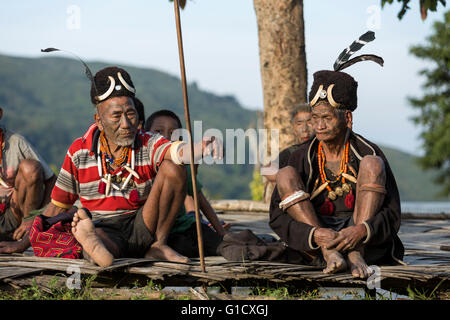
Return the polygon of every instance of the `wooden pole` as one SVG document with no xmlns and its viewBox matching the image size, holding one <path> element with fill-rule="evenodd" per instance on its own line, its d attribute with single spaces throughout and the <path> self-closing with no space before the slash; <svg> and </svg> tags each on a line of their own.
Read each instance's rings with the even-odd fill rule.
<svg viewBox="0 0 450 320">
<path fill-rule="evenodd" d="M 186 127 L 189 134 L 189 143 L 191 148 L 190 161 L 190 165 L 193 189 L 193 194 L 194 202 L 198 244 L 200 261 L 202 272 L 206 272 L 204 261 L 204 255 L 202 233 L 200 217 L 199 211 L 197 187 L 194 160 L 194 147 L 191 127 L 190 118 L 186 77 L 183 46 L 181 26 L 179 0 L 174 0 L 175 13 L 177 33 L 179 54 L 181 74 L 181 80 L 182 86 Z"/>
</svg>

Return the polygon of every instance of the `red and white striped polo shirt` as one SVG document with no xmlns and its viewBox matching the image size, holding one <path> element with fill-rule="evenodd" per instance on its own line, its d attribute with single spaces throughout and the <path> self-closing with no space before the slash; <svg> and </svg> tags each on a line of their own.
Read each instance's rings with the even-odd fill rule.
<svg viewBox="0 0 450 320">
<path fill-rule="evenodd" d="M 100 177 L 94 150 L 98 142 L 98 127 L 93 123 L 83 137 L 76 139 L 70 147 L 67 153 L 62 167 L 51 195 L 53 205 L 64 208 L 70 208 L 79 199 L 83 207 L 91 211 L 95 219 L 116 216 L 122 214 L 134 212 L 142 206 L 149 195 L 153 180 L 164 157 L 172 143 L 160 135 L 149 132 L 138 132 L 135 143 L 135 171 L 139 174 L 139 179 L 134 178 L 135 184 L 126 186 L 122 191 L 112 188 L 108 196 L 99 192 Z M 134 197 L 130 198 L 131 190 L 137 190 L 139 198 L 136 202 Z M 117 187 L 121 187 L 121 183 L 117 183 Z"/>
</svg>

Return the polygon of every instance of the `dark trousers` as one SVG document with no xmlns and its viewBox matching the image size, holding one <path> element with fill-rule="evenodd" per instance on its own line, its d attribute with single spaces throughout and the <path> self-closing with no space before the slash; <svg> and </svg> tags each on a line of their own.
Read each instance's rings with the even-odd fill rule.
<svg viewBox="0 0 450 320">
<path fill-rule="evenodd" d="M 191 258 L 195 258 L 199 257 L 199 254 L 197 242 L 197 235 L 196 224 L 194 223 L 191 227 L 183 232 L 179 232 L 171 233 L 168 238 L 167 244 L 173 249 L 179 253 L 187 257 Z M 218 246 L 222 241 L 222 237 L 213 230 L 208 226 L 204 224 L 201 224 L 202 229 L 202 233 L 204 253 L 205 256 L 213 256 L 220 255 L 217 251 Z"/>
</svg>

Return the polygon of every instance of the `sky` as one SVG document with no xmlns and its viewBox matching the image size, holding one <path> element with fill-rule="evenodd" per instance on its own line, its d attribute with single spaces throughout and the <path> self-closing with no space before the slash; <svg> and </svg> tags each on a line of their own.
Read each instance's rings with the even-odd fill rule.
<svg viewBox="0 0 450 320">
<path fill-rule="evenodd" d="M 409 55 L 410 46 L 423 43 L 432 32 L 433 21 L 442 20 L 446 9 L 439 5 L 437 12 L 430 12 L 425 22 L 421 20 L 417 0 L 412 1 L 411 8 L 401 21 L 397 19 L 400 4 L 388 5 L 381 9 L 379 0 L 304 0 L 305 33 L 308 75 L 308 92 L 312 82 L 312 76 L 315 71 L 326 69 L 330 70 L 339 53 L 368 29 L 375 31 L 377 39 L 365 46 L 358 54 L 369 53 L 383 56 L 385 63 L 383 68 L 371 62 L 359 63 L 345 70 L 358 81 L 358 108 L 354 113 L 354 131 L 374 142 L 418 155 L 422 154 L 419 136 L 421 128 L 414 125 L 410 118 L 418 113 L 408 104 L 407 96 L 421 97 L 424 79 L 417 73 L 431 64 Z M 165 0 L 132 0 L 128 1 L 106 0 L 89 1 L 85 0 L 17 0 L 0 2 L 0 54 L 29 57 L 42 57 L 41 48 L 55 47 L 75 52 L 86 61 L 104 61 L 114 64 L 153 68 L 179 76 L 179 62 L 173 4 Z M 245 108 L 263 110 L 263 99 L 259 63 L 257 24 L 252 0 L 188 0 L 186 9 L 181 13 L 187 77 L 188 82 L 196 82 L 200 88 L 220 95 L 234 95 Z"/>
</svg>

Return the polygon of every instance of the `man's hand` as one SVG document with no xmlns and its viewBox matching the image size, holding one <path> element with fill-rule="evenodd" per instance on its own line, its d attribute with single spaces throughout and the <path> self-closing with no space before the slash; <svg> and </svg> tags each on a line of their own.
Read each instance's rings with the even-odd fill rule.
<svg viewBox="0 0 450 320">
<path fill-rule="evenodd" d="M 14 240 L 21 240 L 25 234 L 27 234 L 33 222 L 33 220 L 31 220 L 26 222 L 22 221 L 21 225 L 14 231 L 13 236 L 12 236 Z"/>
<path fill-rule="evenodd" d="M 314 231 L 313 238 L 314 242 L 320 247 L 324 247 L 333 240 L 337 238 L 339 234 L 335 231 L 331 229 L 327 228 L 318 228 Z"/>
<path fill-rule="evenodd" d="M 355 249 L 358 244 L 367 236 L 367 230 L 363 224 L 359 224 L 359 225 L 347 227 L 339 231 L 337 238 L 327 243 L 326 246 L 327 249 L 333 249 L 342 252 Z"/>
<path fill-rule="evenodd" d="M 15 253 L 21 253 L 27 249 L 30 245 L 29 239 L 25 238 L 20 241 L 6 241 L 0 242 L 0 254 L 2 253 L 6 254 Z"/>
<path fill-rule="evenodd" d="M 213 136 L 212 137 L 206 136 L 208 137 L 203 137 L 202 141 L 193 144 L 194 154 L 194 163 L 197 164 L 199 160 L 206 156 L 211 156 L 215 159 L 223 159 L 223 145 L 221 140 Z M 182 164 L 190 164 L 191 160 L 190 158 L 191 150 L 190 144 L 186 143 L 181 147 L 178 155 L 179 159 Z M 166 153 L 166 155 L 171 157 L 169 159 L 173 160 L 171 153 Z M 177 163 L 177 161 L 174 162 Z"/>
<path fill-rule="evenodd" d="M 217 138 L 213 136 L 211 137 L 204 137 L 202 140 L 202 156 L 210 156 L 212 152 L 212 157 L 215 159 L 222 159 L 223 157 L 223 146 L 222 141 L 218 138 Z"/>
</svg>

